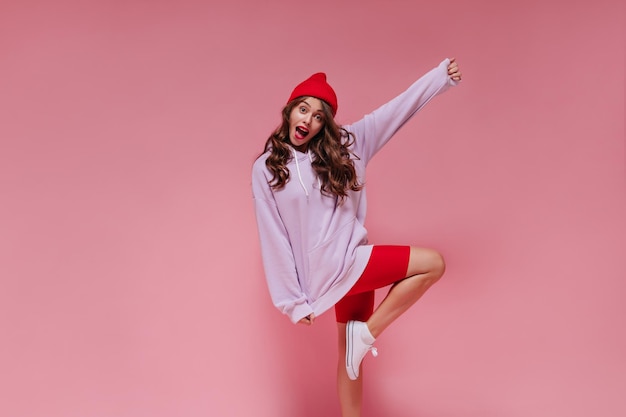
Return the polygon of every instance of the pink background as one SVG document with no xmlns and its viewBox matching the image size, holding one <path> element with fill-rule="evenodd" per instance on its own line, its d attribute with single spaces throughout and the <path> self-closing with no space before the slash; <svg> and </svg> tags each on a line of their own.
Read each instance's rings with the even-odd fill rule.
<svg viewBox="0 0 626 417">
<path fill-rule="evenodd" d="M 622 0 L 436 1 L 117 1 L 1 1 L 0 7 L 0 415 L 9 417 L 338 416 L 334 384 L 336 335 L 332 314 L 323 315 L 313 328 L 295 327 L 271 305 L 263 278 L 250 190 L 250 169 L 293 86 L 314 72 L 325 71 L 339 96 L 338 122 L 349 123 L 395 95 L 447 56 L 456 56 L 464 74 L 463 84 L 433 101 L 374 159 L 369 172 L 369 229 L 372 242 L 424 245 L 440 249 L 448 259 L 448 272 L 442 281 L 378 340 L 379 358 L 367 360 L 365 416 L 484 417 L 626 416 L 626 262 L 624 110 L 624 8 Z"/>
</svg>

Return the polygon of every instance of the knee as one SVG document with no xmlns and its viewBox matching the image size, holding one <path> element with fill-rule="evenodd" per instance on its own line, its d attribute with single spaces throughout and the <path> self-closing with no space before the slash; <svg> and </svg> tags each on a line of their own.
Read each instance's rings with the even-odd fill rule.
<svg viewBox="0 0 626 417">
<path fill-rule="evenodd" d="M 430 256 L 430 266 L 429 270 L 434 278 L 435 281 L 439 280 L 443 275 L 445 271 L 446 267 L 445 260 L 442 254 L 438 252 L 433 250 Z"/>
<path fill-rule="evenodd" d="M 440 279 L 444 273 L 446 267 L 444 257 L 437 251 L 432 249 L 418 248 L 412 248 L 412 249 L 407 276 L 419 275 L 423 278 L 433 283 Z"/>
<path fill-rule="evenodd" d="M 446 267 L 444 258 L 442 254 L 435 250 L 429 249 L 424 254 L 423 260 L 424 264 L 423 266 L 429 281 L 433 283 L 437 282 L 443 275 Z"/>
</svg>

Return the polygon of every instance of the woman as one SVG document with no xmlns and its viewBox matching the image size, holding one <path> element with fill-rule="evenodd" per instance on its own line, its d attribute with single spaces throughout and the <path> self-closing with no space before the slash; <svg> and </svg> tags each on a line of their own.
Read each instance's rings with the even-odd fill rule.
<svg viewBox="0 0 626 417">
<path fill-rule="evenodd" d="M 365 166 L 399 128 L 433 97 L 462 79 L 455 59 L 447 59 L 422 77 L 401 94 L 354 124 L 340 127 L 334 121 L 338 106 L 336 95 L 323 73 L 317 73 L 296 86 L 282 112 L 282 123 L 267 140 L 264 152 L 253 164 L 253 193 L 266 278 L 274 305 L 296 323 L 311 325 L 319 315 L 334 306 L 339 338 L 338 391 L 343 417 L 360 416 L 362 391 L 361 362 L 369 350 L 376 355 L 373 343 L 386 328 L 422 296 L 426 290 L 443 275 L 445 267 L 442 256 L 432 249 L 404 246 L 368 246 L 366 230 L 363 225 L 366 211 Z M 393 285 L 384 299 L 374 311 L 374 290 L 389 285 Z"/>
</svg>

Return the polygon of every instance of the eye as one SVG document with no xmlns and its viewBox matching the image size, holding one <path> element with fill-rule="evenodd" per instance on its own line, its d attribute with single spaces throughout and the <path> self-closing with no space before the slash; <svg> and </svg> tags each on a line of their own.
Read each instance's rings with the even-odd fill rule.
<svg viewBox="0 0 626 417">
<path fill-rule="evenodd" d="M 320 122 L 323 121 L 323 116 L 319 114 L 317 114 L 314 116 L 316 120 Z"/>
<path fill-rule="evenodd" d="M 305 113 L 307 109 L 306 108 L 305 106 L 300 106 L 299 110 L 301 114 L 302 113 Z"/>
</svg>

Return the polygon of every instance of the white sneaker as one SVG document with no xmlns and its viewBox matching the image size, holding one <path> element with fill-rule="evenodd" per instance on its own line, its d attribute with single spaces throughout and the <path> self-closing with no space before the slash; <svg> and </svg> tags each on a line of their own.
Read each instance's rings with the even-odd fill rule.
<svg viewBox="0 0 626 417">
<path fill-rule="evenodd" d="M 373 356 L 376 357 L 378 353 L 376 348 L 371 345 L 375 342 L 375 338 L 371 334 L 365 322 L 355 321 L 348 321 L 346 327 L 346 368 L 348 376 L 351 380 L 355 380 L 358 378 L 360 365 L 367 352 L 371 351 Z"/>
</svg>

